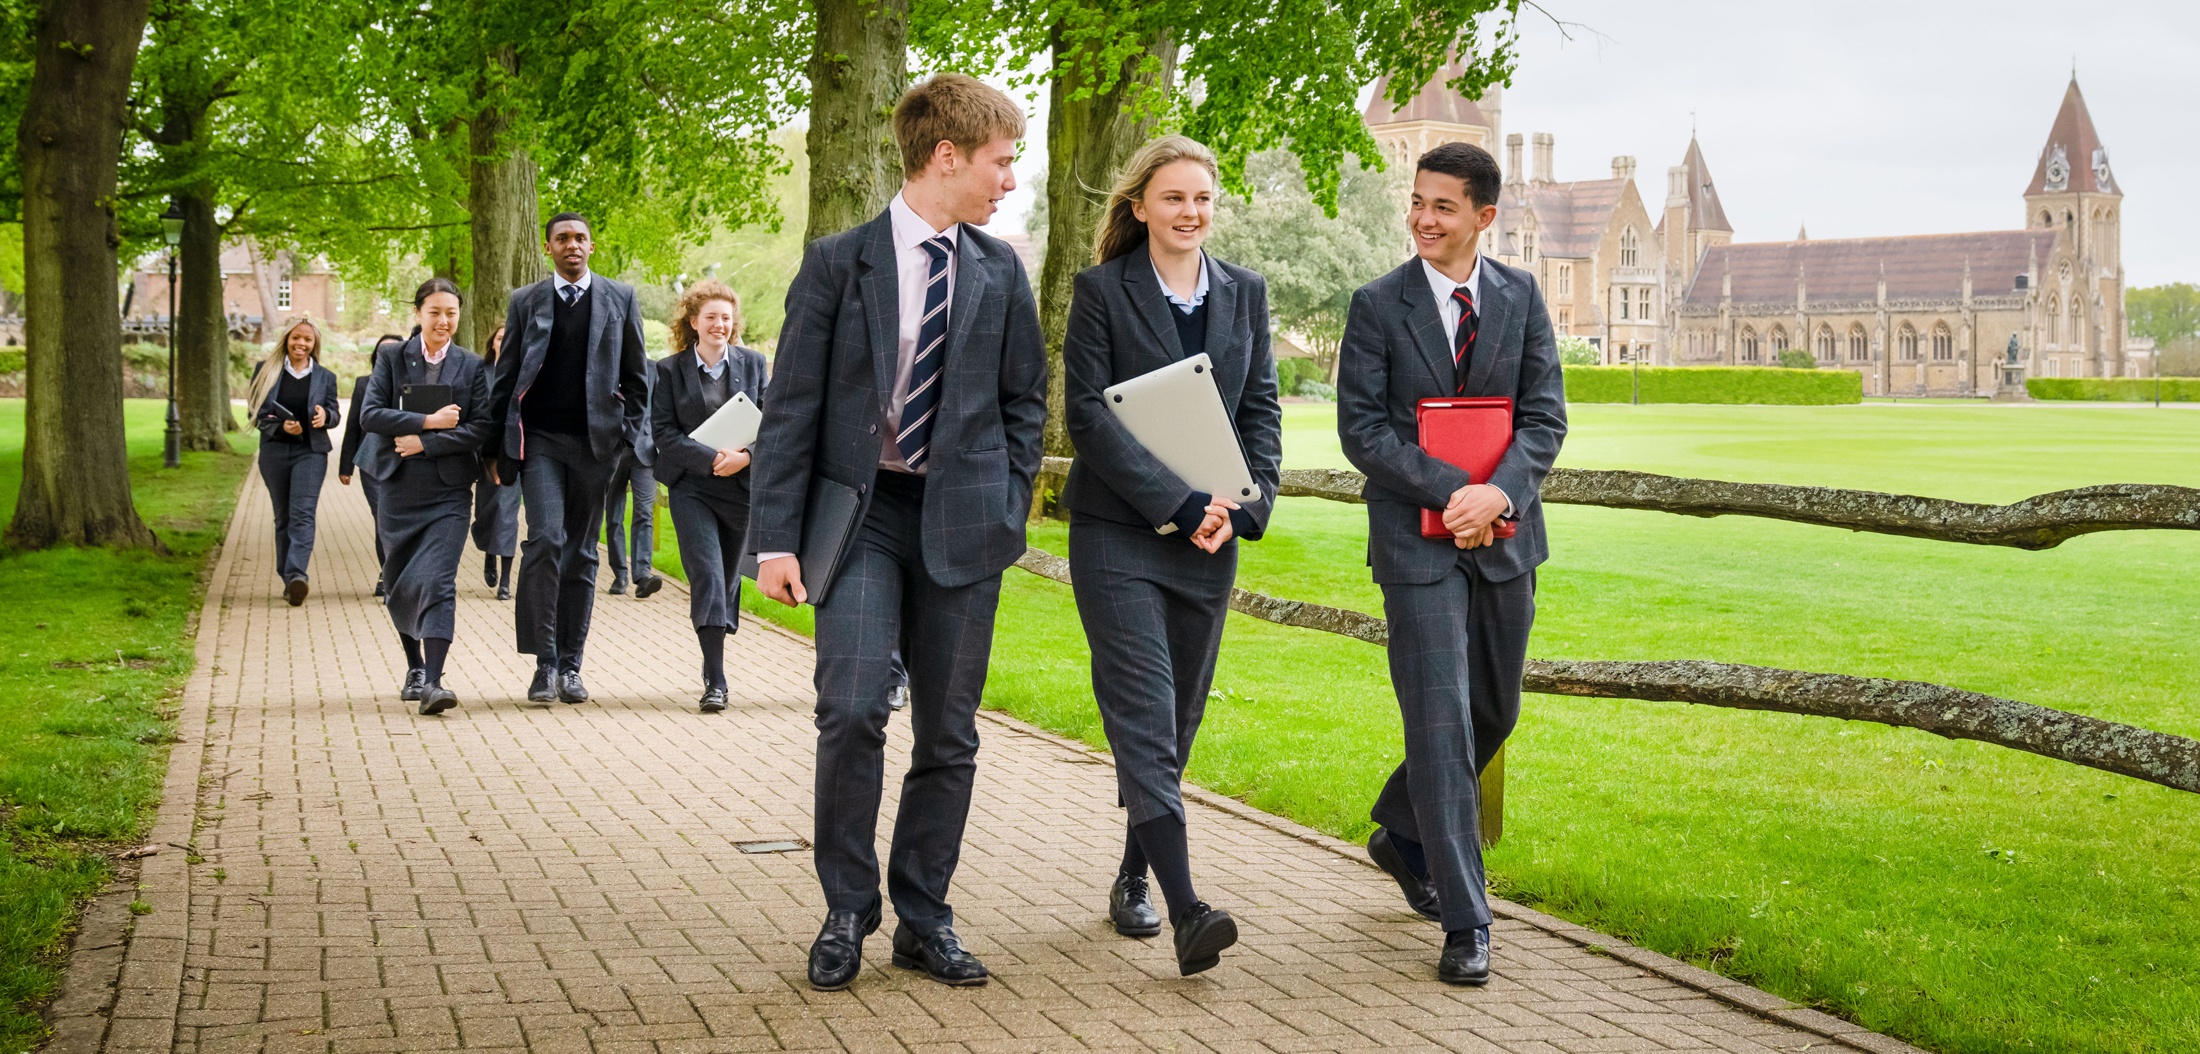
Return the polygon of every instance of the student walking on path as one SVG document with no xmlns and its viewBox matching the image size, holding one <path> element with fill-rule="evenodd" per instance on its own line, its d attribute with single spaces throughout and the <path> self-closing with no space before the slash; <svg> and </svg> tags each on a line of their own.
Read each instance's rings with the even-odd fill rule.
<svg viewBox="0 0 2200 1054">
<path fill-rule="evenodd" d="M 322 340 L 318 326 L 302 318 L 288 329 L 272 353 L 258 365 L 245 398 L 262 438 L 256 461 L 273 505 L 278 571 L 284 582 L 284 595 L 290 606 L 301 606 L 308 594 L 308 570 L 315 542 L 316 514 L 333 444 L 327 433 L 341 422 L 334 373 L 319 363 Z"/>
<path fill-rule="evenodd" d="M 483 569 L 484 584 L 496 589 L 496 600 L 511 600 L 511 581 L 518 544 L 518 518 L 521 500 L 520 488 L 516 484 L 502 485 L 485 469 L 476 483 L 472 535 L 475 547 L 484 554 Z M 483 364 L 493 373 L 504 342 L 505 328 L 500 325 L 489 337 Z"/>
<path fill-rule="evenodd" d="M 361 425 L 361 412 L 371 373 L 382 355 L 391 354 L 407 339 L 390 333 L 378 338 L 368 357 L 368 373 L 354 378 L 348 418 L 353 423 L 345 431 L 339 446 L 338 465 L 340 483 L 350 487 L 356 474 L 371 517 L 375 514 L 380 498 L 380 482 L 373 473 L 360 471 L 365 430 Z M 378 533 L 375 540 L 375 557 L 378 572 L 385 558 Z M 375 597 L 383 597 L 386 593 L 378 575 L 374 590 Z"/>
<path fill-rule="evenodd" d="M 791 289 L 757 455 L 751 544 L 759 551 L 759 590 L 789 606 L 817 596 L 815 856 L 828 913 L 810 953 L 809 981 L 819 991 L 846 988 L 860 972 L 862 943 L 883 919 L 875 835 L 882 795 L 892 653 L 899 647 L 909 675 L 913 760 L 901 788 L 886 884 L 898 917 L 892 962 L 950 985 L 984 984 L 989 970 L 960 943 L 948 895 L 961 852 L 976 770 L 977 722 L 1003 573 L 1022 554 L 1045 413 L 1046 354 L 1029 281 L 1014 251 L 980 229 L 1015 185 L 1013 162 L 1026 120 L 1014 100 L 968 76 L 941 73 L 906 92 L 893 113 L 906 181 L 884 212 L 856 228 L 811 242 Z M 808 516 L 849 524 L 849 539 L 832 552 L 802 551 Z"/>
<path fill-rule="evenodd" d="M 1161 930 L 1146 887 L 1149 867 L 1167 902 L 1181 975 L 1203 972 L 1238 938 L 1235 920 L 1197 897 L 1191 875 L 1181 783 L 1211 684 L 1237 566 L 1237 538 L 1258 539 L 1265 529 L 1278 483 L 1281 413 L 1271 352 L 1264 277 L 1204 254 L 1218 188 L 1215 156 L 1196 140 L 1173 135 L 1154 140 L 1133 156 L 1113 189 L 1094 252 L 1095 265 L 1077 276 L 1064 349 L 1067 430 L 1079 451 L 1060 500 L 1070 512 L 1069 555 L 1078 610 L 1090 645 L 1093 688 L 1116 765 L 1119 804 L 1128 812 L 1124 857 L 1110 894 L 1109 914 L 1118 934 L 1149 938 Z M 1106 405 L 1105 388 L 1204 353 L 1260 496 L 1242 503 L 1192 488 L 1139 443 Z"/>
<path fill-rule="evenodd" d="M 733 344 L 742 326 L 739 299 L 732 289 L 712 278 L 689 285 L 677 302 L 671 327 L 675 353 L 657 362 L 652 398 L 652 432 L 657 451 L 657 470 L 666 484 L 681 559 L 690 589 L 690 617 L 702 654 L 704 691 L 698 706 L 702 713 L 722 712 L 728 705 L 729 686 L 724 669 L 724 641 L 738 630 L 741 558 L 745 551 L 750 502 L 750 452 L 745 449 L 714 449 L 689 435 L 740 393 L 761 407 L 765 388 L 765 360 L 759 352 Z"/>
<path fill-rule="evenodd" d="M 640 326 L 642 316 L 631 287 L 591 271 L 587 263 L 594 249 L 590 221 L 575 212 L 555 214 L 545 226 L 544 249 L 554 265 L 552 276 L 513 292 L 505 323 L 506 337 L 492 384 L 487 467 L 499 484 L 521 486 L 528 531 L 522 547 L 514 614 L 517 651 L 536 657 L 536 670 L 527 692 L 530 701 L 582 703 L 590 697 L 580 674 L 594 605 L 599 543 L 609 487 L 622 462 L 647 447 L 649 367 Z"/>
<path fill-rule="evenodd" d="M 386 607 L 404 648 L 408 668 L 400 698 L 419 701 L 419 713 L 432 716 L 457 704 L 456 694 L 442 684 L 445 661 L 454 635 L 457 567 L 464 552 L 474 484 L 480 472 L 478 456 L 487 431 L 488 373 L 480 358 L 453 343 L 463 300 L 455 285 L 445 278 L 432 278 L 418 288 L 414 300 L 418 332 L 394 354 L 383 357 L 372 374 L 362 415 L 384 492 L 376 528 L 386 554 L 382 577 L 387 593 Z M 450 401 L 431 411 L 405 397 L 408 390 L 448 391 Z"/>
</svg>

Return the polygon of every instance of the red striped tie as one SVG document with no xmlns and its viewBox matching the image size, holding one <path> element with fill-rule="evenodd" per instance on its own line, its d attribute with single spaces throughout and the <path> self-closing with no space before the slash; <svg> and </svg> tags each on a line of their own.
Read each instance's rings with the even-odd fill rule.
<svg viewBox="0 0 2200 1054">
<path fill-rule="evenodd" d="M 1470 286 L 1462 284 L 1453 289 L 1452 296 L 1460 307 L 1460 317 L 1457 329 L 1454 353 L 1455 381 L 1455 395 L 1465 395 L 1479 323 Z"/>
</svg>

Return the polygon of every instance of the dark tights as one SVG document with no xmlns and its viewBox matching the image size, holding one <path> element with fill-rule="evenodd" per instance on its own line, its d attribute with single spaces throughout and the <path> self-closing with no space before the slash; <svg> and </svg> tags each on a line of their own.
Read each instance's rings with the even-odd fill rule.
<svg viewBox="0 0 2200 1054">
<path fill-rule="evenodd" d="M 509 587 L 514 563 L 514 558 L 507 556 L 500 557 L 494 554 L 485 554 L 484 561 L 485 578 L 491 574 L 496 575 L 500 589 Z"/>
<path fill-rule="evenodd" d="M 1126 875 L 1144 876 L 1151 867 L 1156 884 L 1160 886 L 1172 923 L 1180 920 L 1198 901 L 1191 878 L 1185 825 L 1173 815 L 1165 815 L 1128 828 L 1121 870 Z"/>
<path fill-rule="evenodd" d="M 417 638 L 404 634 L 399 634 L 409 668 L 423 670 L 427 681 L 431 685 L 440 684 L 451 641 L 445 638 Z"/>
<path fill-rule="evenodd" d="M 729 630 L 727 626 L 706 626 L 695 628 L 703 658 L 703 674 L 707 687 L 723 690 L 728 687 L 724 669 L 724 643 Z"/>
</svg>

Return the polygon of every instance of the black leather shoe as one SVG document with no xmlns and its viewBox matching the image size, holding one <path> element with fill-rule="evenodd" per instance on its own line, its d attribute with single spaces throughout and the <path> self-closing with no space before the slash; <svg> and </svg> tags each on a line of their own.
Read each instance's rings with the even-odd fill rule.
<svg viewBox="0 0 2200 1054">
<path fill-rule="evenodd" d="M 419 701 L 423 699 L 427 682 L 424 670 L 419 668 L 408 669 L 401 693 L 401 699 L 405 701 Z"/>
<path fill-rule="evenodd" d="M 893 939 L 892 962 L 896 967 L 924 971 L 931 980 L 951 986 L 980 986 L 987 983 L 990 974 L 982 962 L 962 948 L 951 927 L 943 927 L 926 936 L 920 936 L 906 924 L 898 924 Z"/>
<path fill-rule="evenodd" d="M 493 587 L 497 585 L 497 574 L 496 559 L 493 555 L 485 558 L 484 571 L 484 577 L 485 585 Z"/>
<path fill-rule="evenodd" d="M 1234 945 L 1239 937 L 1234 920 L 1227 912 L 1212 908 L 1202 902 L 1194 905 L 1183 920 L 1174 924 L 1174 942 L 1181 976 L 1191 976 L 1218 965 L 1220 952 Z"/>
<path fill-rule="evenodd" d="M 882 908 L 875 902 L 867 914 L 845 911 L 830 911 L 818 936 L 809 950 L 808 977 L 813 988 L 820 991 L 839 991 L 849 986 L 862 969 L 862 941 L 880 926 Z"/>
<path fill-rule="evenodd" d="M 1441 921 L 1439 900 L 1431 882 L 1413 875 L 1392 843 L 1386 829 L 1378 827 L 1367 842 L 1367 850 L 1372 860 L 1398 884 L 1410 909 L 1431 920 Z"/>
<path fill-rule="evenodd" d="M 420 702 L 419 713 L 424 716 L 432 716 L 457 706 L 457 697 L 455 692 L 438 684 L 426 686 Z"/>
<path fill-rule="evenodd" d="M 293 578 L 286 583 L 285 596 L 289 606 L 301 606 L 308 595 L 309 587 L 305 578 Z"/>
<path fill-rule="evenodd" d="M 616 575 L 608 591 L 610 595 L 624 595 L 629 591 L 630 581 L 625 574 Z"/>
<path fill-rule="evenodd" d="M 570 704 L 585 703 L 590 697 L 582 681 L 578 670 L 568 670 L 559 672 L 557 679 L 557 697 L 560 701 Z"/>
<path fill-rule="evenodd" d="M 496 599 L 500 601 L 509 601 L 512 596 L 509 586 L 499 585 L 496 592 Z"/>
<path fill-rule="evenodd" d="M 386 590 L 384 585 L 378 581 L 375 587 L 373 595 L 377 598 L 382 598 L 386 596 Z"/>
<path fill-rule="evenodd" d="M 660 590 L 664 584 L 661 576 L 653 574 L 638 583 L 634 590 L 635 599 L 646 599 Z"/>
<path fill-rule="evenodd" d="M 713 687 L 706 690 L 699 703 L 699 711 L 706 714 L 723 712 L 728 707 L 728 692 L 726 688 Z"/>
<path fill-rule="evenodd" d="M 1445 983 L 1454 985 L 1479 986 L 1486 984 L 1490 976 L 1490 954 L 1489 931 L 1486 926 L 1474 930 L 1448 934 L 1438 965 L 1438 978 Z"/>
<path fill-rule="evenodd" d="M 533 702 L 551 702 L 556 700 L 557 696 L 553 685 L 554 667 L 549 665 L 538 665 L 528 691 L 528 699 Z"/>
<path fill-rule="evenodd" d="M 1161 929 L 1161 920 L 1151 901 L 1147 877 L 1143 875 L 1119 874 L 1111 887 L 1109 897 L 1109 916 L 1117 933 L 1125 937 L 1146 938 L 1157 936 Z"/>
</svg>

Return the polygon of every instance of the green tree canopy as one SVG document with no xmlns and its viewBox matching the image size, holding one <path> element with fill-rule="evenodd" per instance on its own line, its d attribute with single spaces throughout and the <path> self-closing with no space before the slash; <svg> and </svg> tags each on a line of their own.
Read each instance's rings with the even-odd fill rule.
<svg viewBox="0 0 2200 1054">
<path fill-rule="evenodd" d="M 2200 335 L 2200 288 L 2190 283 L 2171 283 L 2162 285 L 2127 289 L 2125 307 L 2130 329 L 2137 334 L 2152 338 L 2159 347 L 2166 347 L 2183 339 Z"/>
</svg>

